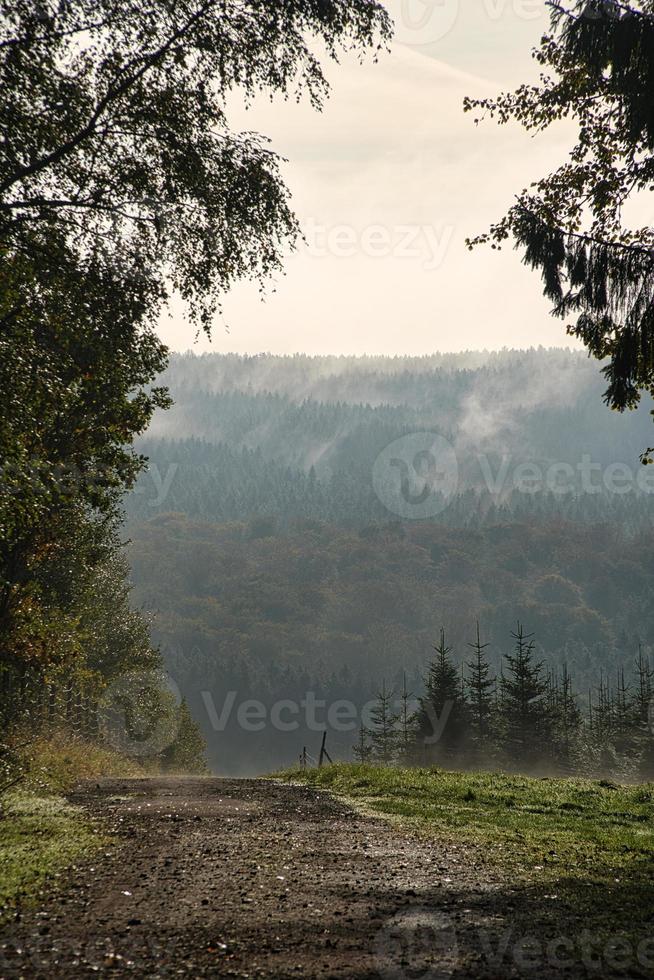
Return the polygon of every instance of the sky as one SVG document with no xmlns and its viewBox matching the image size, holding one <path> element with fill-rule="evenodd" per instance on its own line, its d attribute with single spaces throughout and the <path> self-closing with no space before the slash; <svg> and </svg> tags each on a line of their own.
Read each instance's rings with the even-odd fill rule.
<svg viewBox="0 0 654 980">
<path fill-rule="evenodd" d="M 469 252 L 464 240 L 481 232 L 506 211 L 517 193 L 564 158 L 570 143 L 570 131 L 551 131 L 535 139 L 515 126 L 499 127 L 489 120 L 478 126 L 462 107 L 464 96 L 490 96 L 538 77 L 530 52 L 550 23 L 543 0 L 391 0 L 386 4 L 396 23 L 396 36 L 391 51 L 376 63 L 346 59 L 326 71 L 333 90 L 322 114 L 303 104 L 263 101 L 247 110 L 237 102 L 229 108 L 232 128 L 258 131 L 270 137 L 274 149 L 286 159 L 283 170 L 306 241 L 286 260 L 285 273 L 271 282 L 263 300 L 256 284 L 241 283 L 225 299 L 222 317 L 216 319 L 211 340 L 196 340 L 180 302 L 173 301 L 161 324 L 162 338 L 175 350 L 329 354 L 410 354 L 509 347 L 574 346 L 561 321 L 551 317 L 538 275 L 522 266 L 520 254 L 510 247 L 498 254 L 487 247 Z"/>
</svg>

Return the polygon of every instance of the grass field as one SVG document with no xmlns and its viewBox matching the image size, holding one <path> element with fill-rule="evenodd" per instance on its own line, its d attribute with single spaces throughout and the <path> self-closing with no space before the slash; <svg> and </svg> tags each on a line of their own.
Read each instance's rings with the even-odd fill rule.
<svg viewBox="0 0 654 980">
<path fill-rule="evenodd" d="M 654 784 L 621 787 L 610 782 L 575 779 L 538 779 L 506 774 L 449 772 L 440 770 L 382 768 L 365 765 L 338 764 L 318 770 L 290 770 L 277 777 L 326 789 L 370 813 L 377 814 L 451 844 L 472 844 L 475 857 L 502 879 L 518 885 L 525 897 L 524 916 L 551 905 L 553 917 L 564 911 L 571 921 L 584 924 L 598 935 L 630 937 L 635 944 L 646 944 L 654 967 Z"/>
</svg>

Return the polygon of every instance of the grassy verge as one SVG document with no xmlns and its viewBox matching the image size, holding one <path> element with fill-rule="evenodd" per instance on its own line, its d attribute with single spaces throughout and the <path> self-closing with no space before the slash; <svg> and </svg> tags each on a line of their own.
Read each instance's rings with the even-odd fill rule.
<svg viewBox="0 0 654 980">
<path fill-rule="evenodd" d="M 27 901 L 36 896 L 46 880 L 87 855 L 102 844 L 102 838 L 93 825 L 78 810 L 59 797 L 40 797 L 35 794 L 20 791 L 11 794 L 5 802 L 0 820 L 0 922 L 11 914 L 17 903 Z"/>
<path fill-rule="evenodd" d="M 64 732 L 34 741 L 25 755 L 27 776 L 23 786 L 32 792 L 43 794 L 60 794 L 69 792 L 81 780 L 115 776 L 120 777 L 139 776 L 144 774 L 143 769 L 128 758 L 100 746 L 93 742 L 80 739 L 72 739 L 70 735 Z"/>
<path fill-rule="evenodd" d="M 302 780 L 332 791 L 376 813 L 402 819 L 442 837 L 481 844 L 486 858 L 530 877 L 536 870 L 545 877 L 556 876 L 562 867 L 580 876 L 622 873 L 632 876 L 645 864 L 648 874 L 654 869 L 654 785 L 620 786 L 611 783 L 569 779 L 536 779 L 504 774 L 455 772 L 337 764 L 320 770 L 293 771 L 282 774 L 282 778 Z"/>
<path fill-rule="evenodd" d="M 36 897 L 46 881 L 61 873 L 64 869 L 89 856 L 106 841 L 103 831 L 78 807 L 72 805 L 63 797 L 79 780 L 107 776 L 126 776 L 143 774 L 132 762 L 91 743 L 73 740 L 69 736 L 62 734 L 31 744 L 26 762 L 29 766 L 29 774 L 19 788 L 7 794 L 0 802 L 0 923 L 11 915 L 17 904 L 27 904 Z"/>
<path fill-rule="evenodd" d="M 498 879 L 519 890 L 521 901 L 517 903 L 517 917 L 552 917 L 552 933 L 556 932 L 555 918 L 564 912 L 567 920 L 603 936 L 623 935 L 638 943 L 654 939 L 654 784 L 621 787 L 611 783 L 577 779 L 536 779 L 505 774 L 459 773 L 436 770 L 379 768 L 373 766 L 341 764 L 319 770 L 289 770 L 277 778 L 300 781 L 331 791 L 362 809 L 408 825 L 444 842 L 474 845 L 475 860 L 494 869 Z"/>
</svg>

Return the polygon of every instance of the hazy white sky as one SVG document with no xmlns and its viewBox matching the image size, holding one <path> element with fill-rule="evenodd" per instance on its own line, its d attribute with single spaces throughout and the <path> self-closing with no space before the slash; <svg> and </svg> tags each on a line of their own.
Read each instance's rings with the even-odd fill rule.
<svg viewBox="0 0 654 980">
<path fill-rule="evenodd" d="M 212 344 L 204 339 L 195 344 L 181 307 L 174 304 L 160 329 L 172 349 L 203 351 L 420 354 L 434 351 L 568 344 L 563 325 L 550 317 L 538 276 L 522 266 L 519 254 L 510 249 L 500 254 L 485 248 L 470 254 L 463 243 L 504 213 L 514 194 L 562 157 L 568 144 L 564 131 L 533 139 L 515 127 L 499 128 L 489 121 L 479 128 L 462 110 L 463 96 L 493 94 L 536 75 L 530 52 L 549 23 L 544 0 L 392 0 L 387 4 L 396 20 L 397 36 L 392 52 L 375 65 L 347 61 L 329 70 L 333 94 L 322 115 L 294 103 L 263 103 L 246 112 L 236 105 L 231 126 L 259 130 L 272 138 L 274 148 L 289 160 L 284 170 L 307 241 L 288 259 L 285 275 L 272 284 L 264 303 L 255 285 L 240 284 L 226 300 L 224 320 L 216 320 Z"/>
</svg>

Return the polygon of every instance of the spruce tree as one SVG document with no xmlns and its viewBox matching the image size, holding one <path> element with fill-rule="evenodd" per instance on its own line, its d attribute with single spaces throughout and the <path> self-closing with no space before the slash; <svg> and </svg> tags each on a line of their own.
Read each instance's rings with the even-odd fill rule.
<svg viewBox="0 0 654 980">
<path fill-rule="evenodd" d="M 591 755 L 595 758 L 597 775 L 610 776 L 615 775 L 619 765 L 614 743 L 615 737 L 615 699 L 611 687 L 609 679 L 604 677 L 604 672 L 600 668 L 600 676 L 596 699 L 592 703 L 591 709 L 593 738 L 592 737 Z"/>
<path fill-rule="evenodd" d="M 613 730 L 612 745 L 617 759 L 616 774 L 624 778 L 632 778 L 638 771 L 641 752 L 641 743 L 635 698 L 631 686 L 626 683 L 624 666 L 617 671 L 617 679 L 613 702 Z"/>
<path fill-rule="evenodd" d="M 609 681 L 604 676 L 604 672 L 600 668 L 599 684 L 597 688 L 597 697 L 592 706 L 593 728 L 597 743 L 603 745 L 609 742 L 612 737 L 614 729 L 614 710 L 613 699 Z"/>
<path fill-rule="evenodd" d="M 639 644 L 638 658 L 636 662 L 636 672 L 637 682 L 635 696 L 635 707 L 638 720 L 641 725 L 649 726 L 652 701 L 654 694 L 654 674 L 648 658 L 644 657 L 641 644 Z"/>
<path fill-rule="evenodd" d="M 365 763 L 370 761 L 372 756 L 373 748 L 370 742 L 370 731 L 362 724 L 359 730 L 359 740 L 352 748 L 353 753 L 356 760 L 361 763 Z"/>
<path fill-rule="evenodd" d="M 638 658 L 636 662 L 636 688 L 633 700 L 633 704 L 637 737 L 639 744 L 639 777 L 646 780 L 654 779 L 654 731 L 653 727 L 654 717 L 653 711 L 654 683 L 654 674 L 648 658 L 643 655 L 642 645 L 639 644 Z"/>
<path fill-rule="evenodd" d="M 399 744 L 400 754 L 403 761 L 408 761 L 411 755 L 412 747 L 415 740 L 415 731 L 417 719 L 416 713 L 412 706 L 414 694 L 407 689 L 406 673 L 404 670 L 403 675 L 402 692 L 400 698 L 399 727 Z"/>
<path fill-rule="evenodd" d="M 630 686 L 626 684 L 624 666 L 617 672 L 617 682 L 614 701 L 615 731 L 618 736 L 626 736 L 633 728 L 633 724 L 632 701 L 630 695 Z"/>
<path fill-rule="evenodd" d="M 505 654 L 506 672 L 503 676 L 501 710 L 503 747 L 509 761 L 516 766 L 532 766 L 542 760 L 551 732 L 551 720 L 547 714 L 545 700 L 547 692 L 547 683 L 543 676 L 543 663 L 534 659 L 533 634 L 525 634 L 523 627 L 519 622 L 516 631 L 511 634 L 515 641 L 514 654 Z"/>
<path fill-rule="evenodd" d="M 469 742 L 470 726 L 470 715 L 468 706 L 462 694 L 459 674 L 451 658 L 452 649 L 446 644 L 445 631 L 441 629 L 439 644 L 434 649 L 437 657 L 430 663 L 425 681 L 426 692 L 420 703 L 417 719 L 417 748 L 423 759 L 450 763 L 460 761 L 463 757 Z"/>
<path fill-rule="evenodd" d="M 383 681 L 381 690 L 377 695 L 374 707 L 371 712 L 371 718 L 370 737 L 372 745 L 371 758 L 386 765 L 394 761 L 398 747 L 398 732 L 397 727 L 400 715 L 394 710 L 395 691 L 387 691 L 385 681 Z"/>
<path fill-rule="evenodd" d="M 581 713 L 576 696 L 573 689 L 572 680 L 568 671 L 567 664 L 564 663 L 560 685 L 557 676 L 554 689 L 555 695 L 552 708 L 554 722 L 553 753 L 555 760 L 562 770 L 567 773 L 574 771 L 581 725 Z"/>
<path fill-rule="evenodd" d="M 476 625 L 476 640 L 468 645 L 474 652 L 473 660 L 467 664 L 470 673 L 466 681 L 473 733 L 473 738 L 479 747 L 484 746 L 491 735 L 491 720 L 493 700 L 493 693 L 496 683 L 495 678 L 490 676 L 490 667 L 485 652 L 489 644 L 481 644 L 479 621 Z"/>
</svg>

